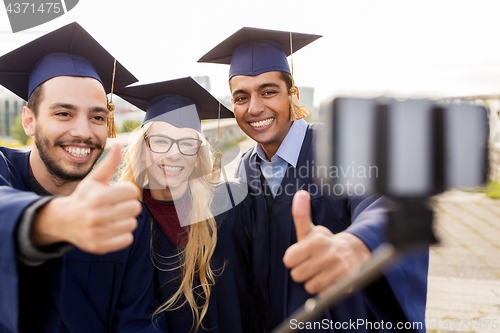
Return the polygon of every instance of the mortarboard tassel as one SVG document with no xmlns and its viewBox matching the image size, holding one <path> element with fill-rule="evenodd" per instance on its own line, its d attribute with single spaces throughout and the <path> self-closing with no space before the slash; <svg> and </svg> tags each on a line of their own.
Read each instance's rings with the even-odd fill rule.
<svg viewBox="0 0 500 333">
<path fill-rule="evenodd" d="M 298 91 L 297 87 L 295 85 L 293 75 L 293 59 L 292 36 L 292 32 L 290 32 L 290 50 L 291 64 L 292 84 L 292 88 L 290 88 L 289 93 L 291 97 L 290 110 L 290 120 L 292 121 L 301 119 L 305 117 L 309 114 L 309 109 L 305 106 L 301 106 L 299 102 Z"/>
<path fill-rule="evenodd" d="M 301 119 L 305 117 L 309 114 L 309 109 L 305 106 L 301 106 L 299 103 L 298 95 L 298 91 L 296 87 L 294 85 L 290 90 L 289 92 L 291 96 L 290 111 L 290 120 L 293 120 L 292 121 Z"/>
<path fill-rule="evenodd" d="M 115 107 L 112 101 L 112 100 L 114 85 L 116 66 L 116 57 L 114 60 L 114 65 L 112 79 L 110 102 L 108 103 L 107 107 L 109 111 L 107 126 L 108 132 L 108 138 L 116 138 L 115 124 L 114 117 L 114 113 Z"/>
<path fill-rule="evenodd" d="M 215 158 L 213 168 L 212 170 L 213 174 L 212 179 L 215 183 L 216 182 L 220 181 L 221 167 L 221 159 L 223 155 L 220 151 L 217 150 L 214 155 Z"/>
<path fill-rule="evenodd" d="M 220 101 L 219 103 L 219 108 L 218 123 L 217 144 L 217 148 L 215 154 L 214 152 L 214 157 L 215 157 L 213 166 L 212 171 L 212 181 L 216 182 L 220 181 L 221 167 L 221 159 L 223 155 L 222 154 L 219 150 L 219 143 L 220 123 Z"/>
<path fill-rule="evenodd" d="M 114 117 L 114 104 L 111 102 L 109 102 L 108 105 L 108 110 L 110 111 L 109 113 L 107 126 L 108 130 L 108 138 L 116 138 L 115 124 Z"/>
</svg>

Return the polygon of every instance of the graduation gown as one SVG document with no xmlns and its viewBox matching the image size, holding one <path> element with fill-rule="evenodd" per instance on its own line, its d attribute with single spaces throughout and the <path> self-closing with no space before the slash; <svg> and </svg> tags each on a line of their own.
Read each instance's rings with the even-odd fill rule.
<svg viewBox="0 0 500 333">
<path fill-rule="evenodd" d="M 281 189 L 274 198 L 264 195 L 261 182 L 261 174 L 256 153 L 251 157 L 251 150 L 242 157 L 242 164 L 245 168 L 250 194 L 254 198 L 255 212 L 252 239 L 252 261 L 256 287 L 260 301 L 258 308 L 262 310 L 260 315 L 264 323 L 263 331 L 269 332 L 301 306 L 311 297 L 300 284 L 293 281 L 288 270 L 284 265 L 282 259 L 287 248 L 297 241 L 291 210 L 293 195 L 300 189 L 310 190 L 312 219 L 314 224 L 326 226 L 333 234 L 343 231 L 349 232 L 360 238 L 371 251 L 385 241 L 386 215 L 380 199 L 376 197 L 344 199 L 333 195 L 325 195 L 314 186 L 311 169 L 315 165 L 313 160 L 314 140 L 315 133 L 319 130 L 319 124 L 309 125 L 302 145 L 296 169 L 289 165 L 281 184 Z M 428 265 L 428 252 L 410 256 L 387 271 L 384 277 L 361 292 L 353 292 L 351 296 L 324 313 L 323 317 L 317 320 L 322 323 L 328 322 L 351 323 L 359 319 L 372 322 L 389 321 L 395 325 L 399 321 L 420 322 L 419 332 L 425 332 L 424 326 Z M 339 331 L 365 332 L 381 331 L 368 326 L 357 327 L 349 324 Z M 331 325 L 319 326 L 319 331 L 336 331 Z"/>
<path fill-rule="evenodd" d="M 154 310 L 154 267 L 149 257 L 150 228 L 148 224 L 140 223 L 134 233 L 134 243 L 126 249 L 106 255 L 94 255 L 83 252 L 75 248 L 61 258 L 48 260 L 44 264 L 32 267 L 16 264 L 16 225 L 26 208 L 42 198 L 34 193 L 29 180 L 29 153 L 6 148 L 0 146 L 0 332 L 108 332 L 112 331 L 127 332 L 158 332 L 153 326 L 149 317 Z"/>
<path fill-rule="evenodd" d="M 251 233 L 250 218 L 251 199 L 248 195 L 243 201 L 232 208 L 215 217 L 217 225 L 217 244 L 211 262 L 216 275 L 215 284 L 212 288 L 207 313 L 198 332 L 222 333 L 226 332 L 237 333 L 244 332 L 253 333 L 258 331 L 255 312 L 255 306 L 252 285 L 250 238 Z M 170 239 L 151 215 L 153 242 L 153 250 L 163 263 L 157 261 L 157 266 L 162 269 L 157 269 L 157 297 L 162 303 L 168 300 L 176 291 L 180 283 L 180 269 L 166 270 L 165 269 L 177 267 L 179 249 Z M 179 309 L 162 312 L 166 319 L 169 332 L 180 333 L 188 332 L 193 324 L 193 315 L 187 303 Z M 226 186 L 222 185 L 216 192 L 212 206 L 217 206 L 217 211 L 224 211 L 222 207 L 233 204 L 227 195 Z M 233 183 L 232 188 L 240 186 Z M 196 280 L 195 285 L 200 283 Z"/>
</svg>

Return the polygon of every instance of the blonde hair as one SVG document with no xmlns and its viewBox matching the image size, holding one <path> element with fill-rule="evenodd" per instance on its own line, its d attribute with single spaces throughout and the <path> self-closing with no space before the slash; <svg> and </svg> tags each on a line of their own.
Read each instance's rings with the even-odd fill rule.
<svg viewBox="0 0 500 333">
<path fill-rule="evenodd" d="M 165 311 L 179 309 L 187 302 L 192 310 L 194 331 L 198 329 L 208 309 L 211 288 L 214 284 L 216 275 L 210 263 L 217 241 L 216 222 L 210 210 L 214 185 L 210 181 L 212 161 L 207 141 L 201 133 L 197 132 L 198 136 L 202 143 L 194 169 L 189 178 L 189 190 L 192 198 L 197 198 L 192 201 L 192 208 L 188 217 L 190 223 L 187 246 L 178 253 L 179 259 L 175 261 L 179 266 L 168 269 L 163 269 L 155 265 L 158 269 L 169 270 L 181 269 L 181 284 L 175 293 L 154 312 L 153 317 Z M 148 181 L 146 168 L 141 168 L 141 155 L 147 148 L 145 143 L 144 136 L 150 128 L 152 123 L 147 123 L 139 129 L 133 132 L 134 136 L 127 149 L 124 158 L 125 164 L 122 170 L 120 181 L 129 181 L 134 183 L 142 190 Z M 155 261 L 161 256 L 155 253 L 151 245 Z M 194 286 L 195 277 L 199 279 L 200 286 Z M 201 305 L 196 304 L 198 299 L 202 300 Z M 143 200 L 141 191 L 141 201 Z"/>
</svg>

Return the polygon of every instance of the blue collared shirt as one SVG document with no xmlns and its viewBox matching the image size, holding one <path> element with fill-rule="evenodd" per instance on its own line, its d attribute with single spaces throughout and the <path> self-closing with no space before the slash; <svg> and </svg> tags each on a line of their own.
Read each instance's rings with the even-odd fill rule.
<svg viewBox="0 0 500 333">
<path fill-rule="evenodd" d="M 260 167 L 263 174 L 274 198 L 278 192 L 289 163 L 293 168 L 296 168 L 300 152 L 307 130 L 307 122 L 302 119 L 293 122 L 288 132 L 275 155 L 269 161 L 260 143 L 257 143 L 252 152 L 251 157 L 256 153 L 261 159 Z"/>
</svg>

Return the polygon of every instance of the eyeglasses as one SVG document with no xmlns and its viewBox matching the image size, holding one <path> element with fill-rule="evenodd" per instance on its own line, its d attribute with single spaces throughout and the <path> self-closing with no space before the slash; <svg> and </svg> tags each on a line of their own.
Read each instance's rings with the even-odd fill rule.
<svg viewBox="0 0 500 333">
<path fill-rule="evenodd" d="M 152 152 L 157 153 L 165 153 L 170 150 L 174 143 L 177 144 L 178 149 L 181 154 L 188 156 L 192 156 L 197 154 L 201 146 L 202 141 L 198 139 L 190 138 L 173 139 L 167 136 L 161 135 L 146 135 L 145 138 L 149 148 Z"/>
</svg>

